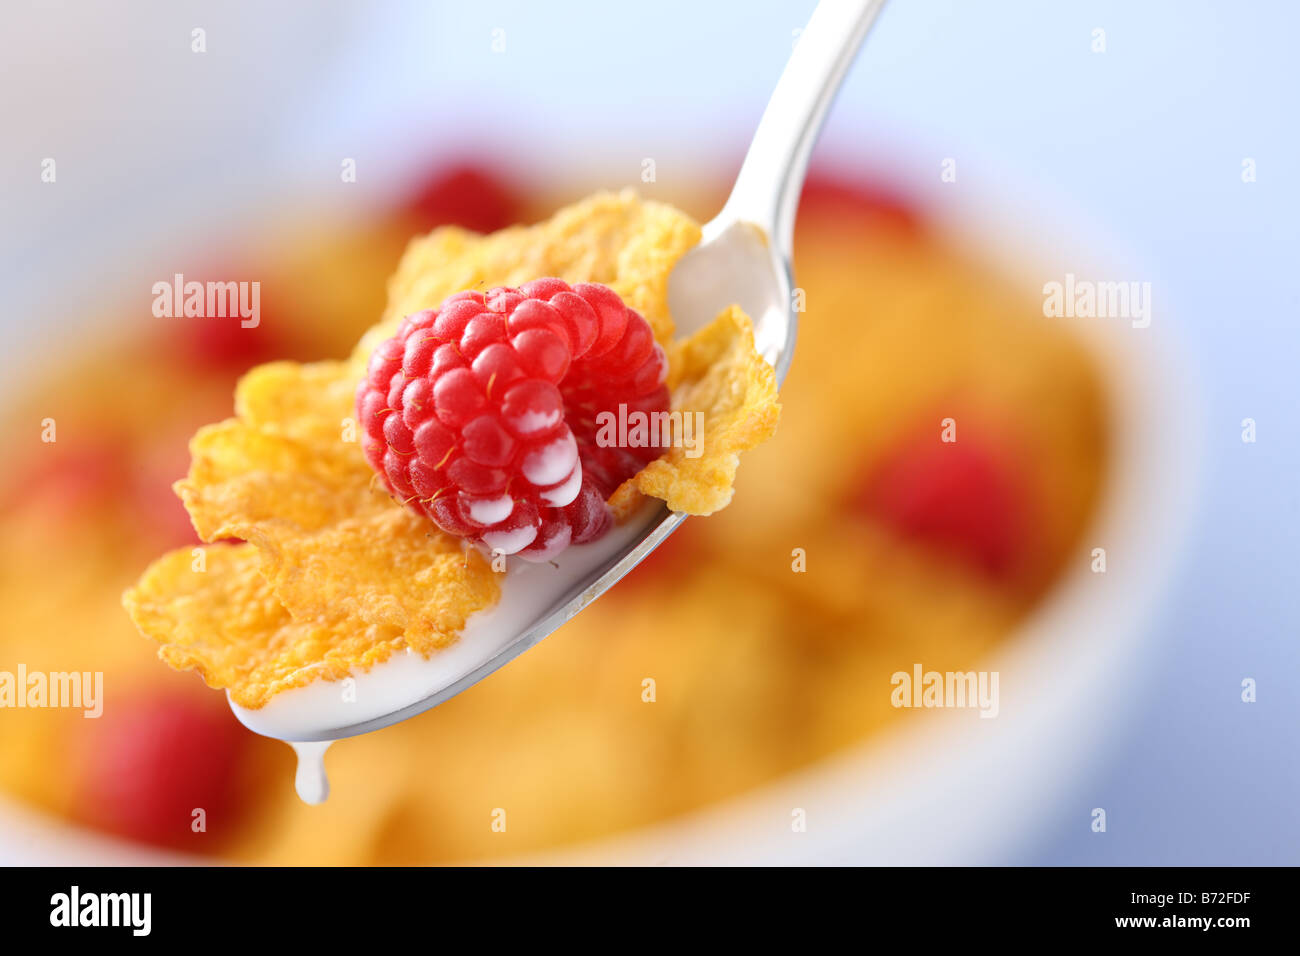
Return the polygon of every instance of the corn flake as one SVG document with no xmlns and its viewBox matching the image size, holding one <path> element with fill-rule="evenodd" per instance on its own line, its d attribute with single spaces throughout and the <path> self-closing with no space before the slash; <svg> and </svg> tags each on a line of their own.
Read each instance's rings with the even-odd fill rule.
<svg viewBox="0 0 1300 956">
<path fill-rule="evenodd" d="M 170 552 L 148 568 L 137 585 L 126 594 L 125 604 L 136 627 L 160 643 L 159 657 L 175 669 L 196 669 L 210 686 L 229 689 L 235 702 L 250 708 L 260 707 L 276 693 L 320 679 L 340 679 L 355 666 L 366 667 L 383 660 L 403 645 L 401 631 L 392 628 L 354 629 L 345 622 L 330 624 L 294 621 L 261 573 L 257 547 L 238 543 Z"/>
<path fill-rule="evenodd" d="M 626 513 L 633 488 L 643 494 L 663 499 L 671 510 L 694 515 L 709 515 L 731 502 L 740 453 L 761 444 L 774 434 L 780 414 L 774 370 L 755 350 L 751 320 L 740 310 L 732 306 L 695 334 L 674 344 L 668 349 L 673 410 L 687 414 L 702 413 L 703 427 L 696 450 L 677 443 L 618 490 L 612 503 L 618 513 Z"/>
</svg>

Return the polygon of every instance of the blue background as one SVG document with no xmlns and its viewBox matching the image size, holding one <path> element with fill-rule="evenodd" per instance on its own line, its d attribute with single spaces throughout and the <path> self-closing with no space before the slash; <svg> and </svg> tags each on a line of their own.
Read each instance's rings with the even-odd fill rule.
<svg viewBox="0 0 1300 956">
<path fill-rule="evenodd" d="M 884 12 L 844 88 L 818 151 L 821 159 L 877 157 L 903 187 L 933 204 L 945 201 L 937 176 L 942 157 L 957 158 L 960 188 L 1063 197 L 1114 236 L 1154 284 L 1157 324 L 1174 326 L 1202 392 L 1187 414 L 1204 415 L 1205 469 L 1200 507 L 1174 592 L 1160 614 L 1158 642 L 1119 734 L 1058 810 L 1009 862 L 1155 864 L 1300 863 L 1300 660 L 1296 544 L 1300 530 L 1296 365 L 1300 360 L 1300 134 L 1297 130 L 1299 3 L 1079 2 L 896 0 Z M 457 128 L 462 138 L 500 152 L 538 181 L 599 169 L 612 186 L 635 181 L 642 156 L 655 156 L 660 177 L 738 160 L 811 2 L 521 3 L 212 6 L 148 3 L 108 12 L 93 4 L 50 12 L 19 3 L 4 55 L 18 69 L 56 49 L 95 74 L 96 82 L 10 84 L 0 97 L 8 117 L 4 178 L 29 182 L 35 155 L 60 156 L 61 202 L 37 204 L 36 187 L 10 190 L 0 269 L 11 311 L 2 328 L 5 344 L 34 333 L 12 317 L 31 293 L 38 249 L 56 247 L 91 270 L 107 268 L 101 228 L 128 207 L 136 213 L 115 226 L 120 243 L 156 233 L 159 217 L 209 217 L 223 191 L 245 203 L 282 186 L 289 169 L 305 190 L 338 184 L 338 156 L 355 156 L 365 190 L 397 189 L 405 157 L 415 165 Z M 1075 222 L 1064 208 L 1046 206 L 1025 227 L 1058 234 Z M 147 33 L 166 38 L 161 62 L 143 65 L 127 53 Z M 195 59 L 187 49 L 189 28 L 207 28 L 210 55 Z M 1090 832 L 1088 811 L 1107 807 L 1108 833 Z M 1248 676 L 1258 681 L 1258 703 L 1242 704 L 1239 684 Z M 52 132 L 33 116 L 85 116 Z M 104 150 L 106 138 L 148 143 L 147 150 Z M 1258 442 L 1241 442 L 1241 420 L 1258 422 Z M 1091 52 L 1093 28 L 1105 29 L 1106 53 Z M 1240 180 L 1245 157 L 1257 163 L 1257 182 Z M 505 55 L 490 50 L 495 28 L 504 29 Z M 201 168 L 209 188 L 198 196 L 190 185 Z M 93 158 L 95 182 L 78 179 Z"/>
</svg>

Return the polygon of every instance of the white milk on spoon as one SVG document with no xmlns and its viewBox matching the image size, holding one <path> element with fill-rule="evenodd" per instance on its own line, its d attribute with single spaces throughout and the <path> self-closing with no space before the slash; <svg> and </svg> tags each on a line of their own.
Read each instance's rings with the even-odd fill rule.
<svg viewBox="0 0 1300 956">
<path fill-rule="evenodd" d="M 299 757 L 294 786 L 305 803 L 316 804 L 324 801 L 330 792 L 323 761 L 325 752 L 340 730 L 394 714 L 455 683 L 513 644 L 524 631 L 576 596 L 574 592 L 592 582 L 615 559 L 642 537 L 660 508 L 651 502 L 644 510 L 594 543 L 568 547 L 551 562 L 535 563 L 510 558 L 501 583 L 501 600 L 493 607 L 473 614 L 457 641 L 426 658 L 410 650 L 395 652 L 388 660 L 350 675 L 351 683 L 321 680 L 277 694 L 261 709 L 248 709 L 231 702 L 230 707 L 240 721 L 256 733 L 288 741 Z"/>
</svg>

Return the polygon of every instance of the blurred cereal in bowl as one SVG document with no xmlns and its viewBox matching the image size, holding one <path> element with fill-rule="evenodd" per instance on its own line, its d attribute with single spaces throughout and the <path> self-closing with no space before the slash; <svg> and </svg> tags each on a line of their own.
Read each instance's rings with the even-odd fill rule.
<svg viewBox="0 0 1300 956">
<path fill-rule="evenodd" d="M 305 214 L 256 254 L 264 321 L 250 330 L 234 319 L 125 317 L 104 327 L 137 331 L 88 349 L 65 343 L 47 378 L 5 416 L 20 450 L 0 489 L 0 598 L 9 610 L 0 645 L 0 670 L 103 672 L 104 716 L 87 720 L 78 710 L 13 709 L 0 740 L 0 788 L 45 813 L 146 843 L 251 863 L 424 863 L 512 857 L 631 830 L 734 797 L 881 732 L 893 721 L 888 676 L 919 661 L 938 670 L 964 671 L 1013 634 L 1072 554 L 1100 499 L 1108 442 L 1100 373 L 1091 354 L 1064 329 L 1042 322 L 1040 304 L 942 239 L 904 203 L 861 181 L 823 175 L 808 181 L 796 236 L 797 283 L 805 296 L 797 357 L 782 393 L 785 417 L 774 441 L 754 454 L 732 507 L 709 521 L 690 521 L 626 580 L 529 654 L 431 713 L 330 749 L 331 800 L 308 808 L 293 794 L 291 752 L 244 730 L 196 677 L 167 672 L 121 610 L 120 594 L 158 550 L 196 540 L 169 486 L 186 468 L 185 440 L 198 424 L 228 415 L 236 375 L 264 359 L 341 356 L 382 311 L 387 279 L 410 236 L 449 221 L 482 231 L 541 218 L 562 202 L 468 163 L 436 170 L 404 204 L 363 226 L 338 229 Z M 250 272 L 216 249 L 193 276 Z M 56 421 L 57 442 L 40 442 L 33 422 Z M 495 809 L 508 807 L 509 827 L 498 833 L 488 824 Z M 717 202 L 702 188 L 694 212 Z M 204 807 L 204 829 L 193 828 L 194 808 Z"/>
</svg>

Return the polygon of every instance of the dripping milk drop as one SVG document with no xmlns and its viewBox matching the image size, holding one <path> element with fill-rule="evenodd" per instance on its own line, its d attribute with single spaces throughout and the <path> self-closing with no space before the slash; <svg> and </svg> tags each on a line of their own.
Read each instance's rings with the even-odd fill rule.
<svg viewBox="0 0 1300 956">
<path fill-rule="evenodd" d="M 300 798 L 309 805 L 317 805 L 322 803 L 329 797 L 329 784 L 324 765 L 324 754 L 333 741 L 320 741 L 318 742 L 288 742 L 297 755 L 297 768 L 295 776 L 295 788 Z"/>
</svg>

